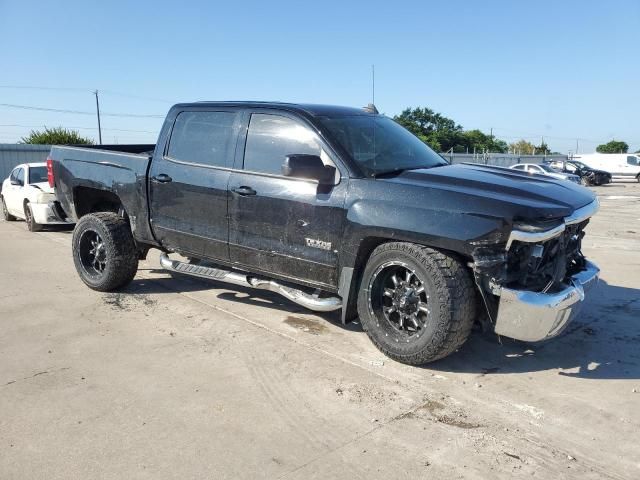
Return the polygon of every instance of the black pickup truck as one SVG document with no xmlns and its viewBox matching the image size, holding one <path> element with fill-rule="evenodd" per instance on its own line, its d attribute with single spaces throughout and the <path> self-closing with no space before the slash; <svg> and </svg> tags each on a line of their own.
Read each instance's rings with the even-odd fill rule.
<svg viewBox="0 0 640 480">
<path fill-rule="evenodd" d="M 400 362 L 422 364 L 446 356 L 463 345 L 475 321 L 498 334 L 526 341 L 541 341 L 559 334 L 576 314 L 587 289 L 597 281 L 599 270 L 580 253 L 584 228 L 599 206 L 593 194 L 582 186 L 498 167 L 471 165 L 451 165 L 405 129 L 373 109 L 263 102 L 203 102 L 174 105 L 166 117 L 157 144 L 101 148 L 53 147 L 48 160 L 49 180 L 55 187 L 61 215 L 77 222 L 73 237 L 73 258 L 80 277 L 91 288 L 106 292 L 126 286 L 135 276 L 139 260 L 152 248 L 161 249 L 161 265 L 167 270 L 279 293 L 294 302 L 316 311 L 341 310 L 343 323 L 359 317 L 362 327 L 381 351 Z"/>
</svg>

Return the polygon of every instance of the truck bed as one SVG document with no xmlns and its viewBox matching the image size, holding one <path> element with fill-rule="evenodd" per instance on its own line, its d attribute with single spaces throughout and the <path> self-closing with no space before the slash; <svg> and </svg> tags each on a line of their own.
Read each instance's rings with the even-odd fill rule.
<svg viewBox="0 0 640 480">
<path fill-rule="evenodd" d="M 103 206 L 94 204 L 83 197 L 83 192 L 97 189 L 112 194 L 119 199 L 127 212 L 135 212 L 131 219 L 134 235 L 141 234 L 143 238 L 149 236 L 146 176 L 155 145 L 151 144 L 134 145 L 68 146 L 53 146 L 49 156 L 51 160 L 54 175 L 56 196 L 65 212 L 71 219 L 76 220 L 89 211 L 79 211 L 75 208 L 97 208 Z"/>
</svg>

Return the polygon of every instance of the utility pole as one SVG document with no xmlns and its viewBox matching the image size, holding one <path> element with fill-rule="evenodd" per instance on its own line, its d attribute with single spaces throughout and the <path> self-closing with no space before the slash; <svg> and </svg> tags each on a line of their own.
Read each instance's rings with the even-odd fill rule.
<svg viewBox="0 0 640 480">
<path fill-rule="evenodd" d="M 375 66 L 373 63 L 371 67 L 372 69 L 372 104 L 375 105 Z"/>
<path fill-rule="evenodd" d="M 576 139 L 576 148 L 575 153 L 578 154 L 579 150 L 578 152 L 579 143 L 578 145 L 579 139 Z"/>
<path fill-rule="evenodd" d="M 101 125 L 100 116 L 99 100 L 98 95 L 98 90 L 95 90 L 94 92 L 96 100 L 97 119 L 98 123 L 99 139 L 99 144 L 102 145 Z"/>
</svg>

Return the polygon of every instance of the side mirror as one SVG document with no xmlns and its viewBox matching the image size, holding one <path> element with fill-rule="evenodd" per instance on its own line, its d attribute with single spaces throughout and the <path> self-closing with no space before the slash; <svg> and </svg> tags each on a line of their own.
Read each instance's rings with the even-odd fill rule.
<svg viewBox="0 0 640 480">
<path fill-rule="evenodd" d="M 325 165 L 319 156 L 315 155 L 299 154 L 286 155 L 282 168 L 282 174 L 285 176 L 317 180 L 319 184 L 328 185 L 335 185 L 335 167 Z"/>
<path fill-rule="evenodd" d="M 10 181 L 11 185 L 16 186 L 20 186 L 24 185 L 18 180 L 13 179 L 13 180 Z"/>
</svg>

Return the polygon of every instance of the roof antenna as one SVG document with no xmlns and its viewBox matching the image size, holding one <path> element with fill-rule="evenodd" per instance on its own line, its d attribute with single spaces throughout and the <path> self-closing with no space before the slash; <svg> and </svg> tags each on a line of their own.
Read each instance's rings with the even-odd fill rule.
<svg viewBox="0 0 640 480">
<path fill-rule="evenodd" d="M 372 102 L 367 105 L 367 106 L 362 108 L 368 113 L 375 114 L 379 114 L 379 112 L 376 107 L 375 104 L 375 65 L 373 64 L 371 65 L 372 81 Z"/>
</svg>

